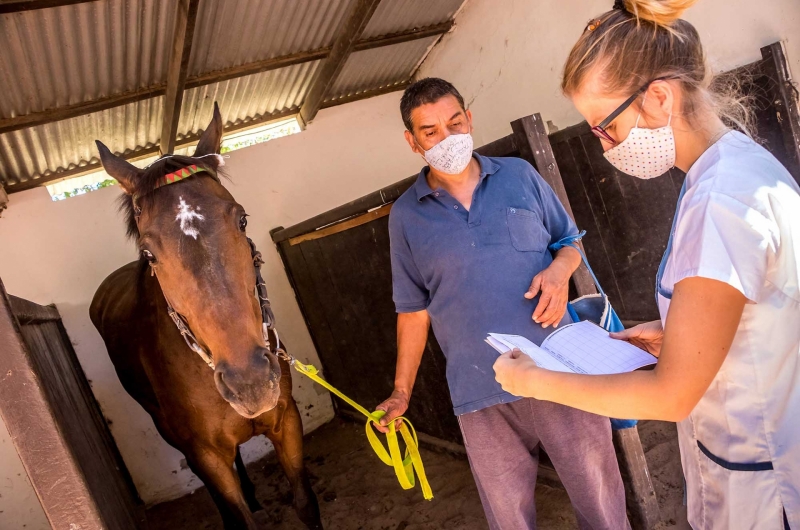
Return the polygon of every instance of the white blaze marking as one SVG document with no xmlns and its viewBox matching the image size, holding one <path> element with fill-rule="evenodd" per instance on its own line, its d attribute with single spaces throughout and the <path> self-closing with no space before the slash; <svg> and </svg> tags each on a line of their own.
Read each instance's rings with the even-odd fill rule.
<svg viewBox="0 0 800 530">
<path fill-rule="evenodd" d="M 204 221 L 204 216 L 198 213 L 180 197 L 179 198 L 178 213 L 176 217 L 176 221 L 180 221 L 180 227 L 184 234 L 192 237 L 196 240 L 199 233 L 198 229 L 191 225 L 194 220 L 200 221 Z"/>
</svg>

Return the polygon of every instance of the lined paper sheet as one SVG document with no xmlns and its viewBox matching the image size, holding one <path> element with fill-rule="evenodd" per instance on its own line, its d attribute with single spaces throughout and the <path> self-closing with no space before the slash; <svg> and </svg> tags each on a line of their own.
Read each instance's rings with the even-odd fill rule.
<svg viewBox="0 0 800 530">
<path fill-rule="evenodd" d="M 567 325 L 558 329 L 545 339 L 542 346 L 547 352 L 567 366 L 574 372 L 594 375 L 622 373 L 630 372 L 642 367 L 655 364 L 657 359 L 652 355 L 626 342 L 610 338 L 606 330 L 588 321 L 584 321 Z"/>
<path fill-rule="evenodd" d="M 529 340 L 522 336 L 490 333 L 486 341 L 494 348 L 501 353 L 505 353 L 515 348 L 517 348 L 529 356 L 541 367 L 552 371 L 569 372 L 573 371 L 553 356 Z"/>
</svg>

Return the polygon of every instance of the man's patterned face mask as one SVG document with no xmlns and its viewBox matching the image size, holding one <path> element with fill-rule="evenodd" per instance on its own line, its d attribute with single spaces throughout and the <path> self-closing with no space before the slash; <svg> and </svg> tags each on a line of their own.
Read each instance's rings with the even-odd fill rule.
<svg viewBox="0 0 800 530">
<path fill-rule="evenodd" d="M 430 149 L 424 152 L 424 157 L 431 167 L 443 173 L 454 175 L 460 174 L 465 170 L 471 159 L 473 148 L 473 140 L 471 134 L 452 134 Z"/>
</svg>

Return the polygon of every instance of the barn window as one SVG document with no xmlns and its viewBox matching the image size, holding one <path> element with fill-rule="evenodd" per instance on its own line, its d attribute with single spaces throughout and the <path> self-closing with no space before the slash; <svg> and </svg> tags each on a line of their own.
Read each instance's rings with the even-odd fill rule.
<svg viewBox="0 0 800 530">
<path fill-rule="evenodd" d="M 294 117 L 240 132 L 234 133 L 224 137 L 222 142 L 221 153 L 225 153 L 268 141 L 273 139 L 298 133 L 301 129 L 296 119 Z M 105 172 L 101 170 L 65 180 L 46 186 L 53 201 L 57 201 L 80 195 L 106 187 L 116 185 L 116 181 Z M 132 163 L 139 167 L 143 167 L 157 159 L 157 157 L 150 157 Z M 175 150 L 179 154 L 190 154 L 194 152 L 194 146 Z"/>
<path fill-rule="evenodd" d="M 239 133 L 234 133 L 224 138 L 222 144 L 221 153 L 225 153 L 281 137 L 299 133 L 301 129 L 295 117 L 291 118 Z"/>
</svg>

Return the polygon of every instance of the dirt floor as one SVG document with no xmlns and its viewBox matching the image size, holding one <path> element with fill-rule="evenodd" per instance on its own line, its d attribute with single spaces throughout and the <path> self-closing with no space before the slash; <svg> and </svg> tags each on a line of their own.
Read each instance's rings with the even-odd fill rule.
<svg viewBox="0 0 800 530">
<path fill-rule="evenodd" d="M 479 498 L 465 457 L 448 453 L 423 449 L 422 456 L 435 498 L 429 502 L 424 501 L 419 488 L 404 492 L 396 481 L 392 469 L 379 462 L 369 447 L 362 425 L 343 420 L 335 419 L 306 437 L 306 463 L 319 500 L 325 528 L 331 530 L 479 530 L 487 528 Z M 662 522 L 657 526 L 659 530 L 683 530 L 689 528 L 682 504 L 682 478 L 674 423 L 641 422 L 639 430 L 661 508 Z M 267 528 L 279 530 L 303 529 L 292 508 L 289 487 L 277 463 L 268 457 L 247 467 L 249 475 L 256 485 L 258 497 L 266 511 Z M 189 496 L 153 507 L 147 511 L 151 530 L 222 530 L 221 520 L 207 492 L 202 489 Z M 539 529 L 566 530 L 578 527 L 565 490 L 539 484 L 536 491 Z"/>
</svg>

